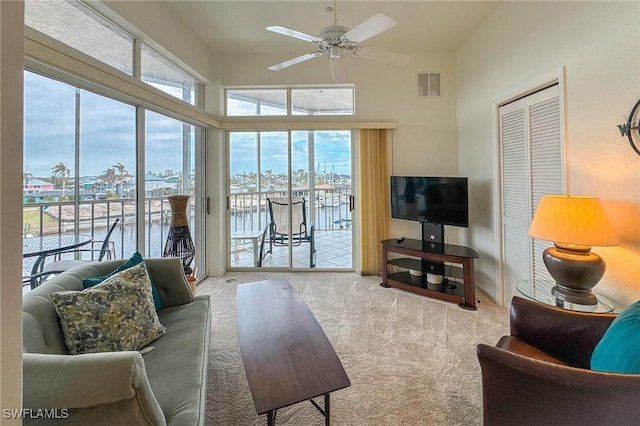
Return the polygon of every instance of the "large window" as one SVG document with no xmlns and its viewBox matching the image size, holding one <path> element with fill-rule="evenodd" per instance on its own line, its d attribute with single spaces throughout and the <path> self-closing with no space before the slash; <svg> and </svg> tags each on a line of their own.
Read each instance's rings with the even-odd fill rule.
<svg viewBox="0 0 640 426">
<path fill-rule="evenodd" d="M 135 107 L 31 72 L 25 71 L 24 118 L 24 166 L 23 175 L 24 235 L 70 234 L 79 233 L 91 235 L 96 241 L 102 239 L 115 218 L 120 218 L 123 230 L 112 237 L 119 258 L 131 254 L 136 251 L 136 204 L 134 195 L 136 162 Z"/>
<path fill-rule="evenodd" d="M 270 89 L 264 88 L 226 89 L 226 116 L 276 116 L 299 115 L 354 115 L 354 89 L 352 85 L 345 87 L 284 88 Z"/>
<path fill-rule="evenodd" d="M 147 256 L 161 257 L 171 221 L 171 213 L 167 195 L 190 195 L 188 218 L 193 241 L 198 247 L 196 263 L 203 265 L 202 219 L 194 217 L 203 197 L 203 188 L 195 188 L 196 173 L 203 171 L 196 159 L 196 150 L 203 140 L 202 128 L 147 110 L 145 114 L 145 136 L 139 141 L 136 137 L 136 107 L 73 86 L 26 70 L 25 74 L 24 159 L 23 187 L 24 213 L 24 235 L 89 234 L 97 241 L 102 240 L 117 217 L 121 223 L 111 237 L 117 258 L 126 258 L 140 249 L 140 238 L 144 238 L 144 251 Z M 145 147 L 144 164 L 139 168 L 137 150 L 139 144 Z M 144 186 L 144 199 L 137 198 L 137 188 Z M 25 271 L 30 270 L 32 261 L 26 260 Z M 144 211 L 144 216 L 139 216 L 140 209 Z"/>
<path fill-rule="evenodd" d="M 73 60 L 59 70 L 44 64 L 37 51 L 28 57 L 25 78 L 23 201 L 24 207 L 23 236 L 51 234 L 87 234 L 100 241 L 117 217 L 121 221 L 109 239 L 115 243 L 116 257 L 127 257 L 137 250 L 148 256 L 162 256 L 171 217 L 167 195 L 190 194 L 189 222 L 196 249 L 195 265 L 199 270 L 199 276 L 206 275 L 204 225 L 204 186 L 205 130 L 192 122 L 202 122 L 202 84 L 180 67 L 126 32 L 91 9 L 91 3 L 71 0 L 49 1 L 26 0 L 25 23 L 36 30 L 27 33 L 52 51 L 61 51 Z M 139 73 L 133 70 L 140 70 L 140 81 L 191 104 L 194 116 L 185 117 L 183 108 L 176 109 L 173 102 L 166 99 L 133 98 L 134 93 L 118 93 L 109 84 L 109 80 Z M 105 71 L 107 80 L 97 81 L 75 64 L 88 61 L 83 53 L 109 65 L 91 64 Z M 51 38 L 68 45 L 71 49 L 62 49 Z M 156 113 L 152 109 L 173 114 L 173 118 Z M 31 270 L 30 260 L 25 258 L 25 271 Z"/>
</svg>

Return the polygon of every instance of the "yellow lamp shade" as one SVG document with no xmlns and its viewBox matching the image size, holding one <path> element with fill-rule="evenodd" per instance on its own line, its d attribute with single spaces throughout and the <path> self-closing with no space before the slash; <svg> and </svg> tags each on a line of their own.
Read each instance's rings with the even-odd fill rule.
<svg viewBox="0 0 640 426">
<path fill-rule="evenodd" d="M 549 195 L 541 197 L 529 230 L 529 235 L 536 238 L 552 241 L 556 243 L 589 246 L 610 246 L 619 244 L 618 239 L 599 199 L 594 197 L 581 197 L 561 195 Z"/>
</svg>

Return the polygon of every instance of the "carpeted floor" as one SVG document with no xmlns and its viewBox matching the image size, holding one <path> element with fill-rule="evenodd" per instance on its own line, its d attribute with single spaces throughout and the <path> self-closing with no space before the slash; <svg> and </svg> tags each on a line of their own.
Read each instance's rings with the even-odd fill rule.
<svg viewBox="0 0 640 426">
<path fill-rule="evenodd" d="M 246 379 L 238 344 L 235 315 L 236 286 L 241 283 L 277 277 L 285 277 L 305 301 L 320 323 L 342 362 L 352 385 L 331 395 L 331 424 L 372 426 L 383 425 L 482 425 L 481 378 L 474 346 L 480 342 L 494 344 L 501 335 L 508 334 L 508 311 L 478 294 L 480 302 L 478 311 L 466 311 L 454 304 L 432 299 L 391 288 L 385 289 L 379 286 L 380 277 L 363 277 L 353 273 L 228 273 L 224 277 L 207 279 L 198 286 L 197 294 L 210 294 L 213 304 L 213 322 L 208 377 L 208 425 L 266 425 L 266 416 L 257 417 Z M 278 411 L 276 424 L 288 426 L 324 425 L 324 419 L 308 401 Z"/>
</svg>

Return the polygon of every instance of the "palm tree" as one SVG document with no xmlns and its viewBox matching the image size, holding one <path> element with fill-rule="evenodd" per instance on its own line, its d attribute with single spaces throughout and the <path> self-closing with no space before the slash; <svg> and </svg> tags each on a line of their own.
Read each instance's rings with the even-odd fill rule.
<svg viewBox="0 0 640 426">
<path fill-rule="evenodd" d="M 23 172 L 23 191 L 25 186 L 26 187 L 27 186 L 29 182 L 29 178 L 34 176 L 30 173 Z"/>
<path fill-rule="evenodd" d="M 273 172 L 272 169 L 267 169 L 264 174 L 263 176 L 264 184 L 265 186 L 270 184 L 272 180 L 273 175 L 272 177 Z"/>
<path fill-rule="evenodd" d="M 106 185 L 115 183 L 116 179 L 116 174 L 114 169 L 113 168 L 109 168 L 103 172 L 98 178 L 102 183 L 103 187 L 103 190 L 106 190 Z"/>
<path fill-rule="evenodd" d="M 52 168 L 52 176 L 55 178 L 62 178 L 62 200 L 65 200 L 66 182 L 70 175 L 70 171 L 64 163 L 61 162 Z"/>
<path fill-rule="evenodd" d="M 124 187 L 126 182 L 131 175 L 129 173 L 126 169 L 126 166 L 121 163 L 116 163 L 118 164 L 112 165 L 112 169 L 115 174 L 115 180 L 119 183 L 120 193 L 120 197 L 123 197 L 124 191 Z"/>
</svg>

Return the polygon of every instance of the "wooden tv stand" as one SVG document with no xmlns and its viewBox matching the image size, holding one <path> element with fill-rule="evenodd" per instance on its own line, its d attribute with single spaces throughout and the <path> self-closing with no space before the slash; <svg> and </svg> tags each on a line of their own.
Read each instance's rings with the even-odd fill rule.
<svg viewBox="0 0 640 426">
<path fill-rule="evenodd" d="M 402 242 L 392 239 L 382 241 L 383 248 L 382 255 L 382 287 L 393 287 L 430 297 L 456 303 L 462 308 L 476 310 L 475 285 L 473 259 L 480 257 L 477 252 L 468 247 L 448 244 L 430 243 L 425 241 L 406 238 Z M 427 272 L 424 267 L 425 262 L 447 262 L 461 265 L 461 267 L 445 264 L 444 269 L 443 292 L 427 288 Z M 406 270 L 389 274 L 388 265 L 392 265 Z M 409 270 L 423 271 L 423 275 L 419 278 L 410 274 Z M 389 253 L 403 254 L 412 257 L 389 257 Z M 455 279 L 462 279 L 461 283 Z"/>
</svg>

